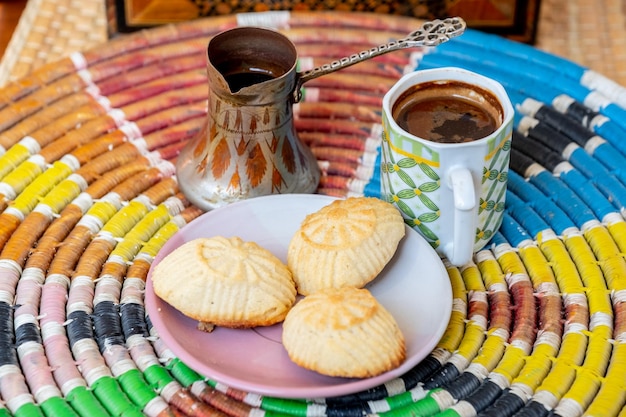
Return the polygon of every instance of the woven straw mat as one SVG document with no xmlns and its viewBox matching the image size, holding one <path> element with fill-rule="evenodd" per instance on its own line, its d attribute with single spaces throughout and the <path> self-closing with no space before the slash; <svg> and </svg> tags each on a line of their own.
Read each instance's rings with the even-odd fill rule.
<svg viewBox="0 0 626 417">
<path fill-rule="evenodd" d="M 46 63 L 53 62 L 66 56 L 75 51 L 84 50 L 107 40 L 107 32 L 104 0 L 29 0 L 22 15 L 0 64 L 0 85 L 19 78 Z"/>
<path fill-rule="evenodd" d="M 316 66 L 407 34 L 421 23 L 414 19 L 370 14 L 334 13 L 278 13 L 209 18 L 139 32 L 77 51 L 66 51 L 61 59 L 39 65 L 0 90 L 0 416 L 152 416 L 313 417 L 366 416 L 591 416 L 626 417 L 626 170 L 626 89 L 611 78 L 577 63 L 523 44 L 473 30 L 438 47 L 401 50 L 307 82 L 294 119 L 296 130 L 318 160 L 322 173 L 318 193 L 339 197 L 362 195 L 380 197 L 380 170 L 401 170 L 408 184 L 389 199 L 418 198 L 424 201 L 441 180 L 434 177 L 428 189 L 416 190 L 406 172 L 412 169 L 432 170 L 410 157 L 391 163 L 381 159 L 380 98 L 407 70 L 455 65 L 490 76 L 504 84 L 516 110 L 516 131 L 498 150 L 511 149 L 510 169 L 494 167 L 485 170 L 486 178 L 508 181 L 505 207 L 490 200 L 480 202 L 480 211 L 503 212 L 504 220 L 489 244 L 461 269 L 445 263 L 453 298 L 451 316 L 444 333 L 433 350 L 410 371 L 369 389 L 336 397 L 296 399 L 246 391 L 211 374 L 203 375 L 180 358 L 161 336 L 152 311 L 146 311 L 148 269 L 159 251 L 176 233 L 203 214 L 179 191 L 174 165 L 182 147 L 205 126 L 207 106 L 205 47 L 209 38 L 222 30 L 253 22 L 272 24 L 294 42 L 303 63 Z M 574 2 L 563 2 L 561 14 L 573 13 Z M 258 359 L 256 351 L 241 360 Z M 278 137 L 275 149 L 285 149 Z"/>
</svg>

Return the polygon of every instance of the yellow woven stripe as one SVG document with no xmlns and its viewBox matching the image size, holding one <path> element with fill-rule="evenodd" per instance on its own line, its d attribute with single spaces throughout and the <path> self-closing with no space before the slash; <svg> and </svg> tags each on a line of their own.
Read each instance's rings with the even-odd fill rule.
<svg viewBox="0 0 626 417">
<path fill-rule="evenodd" d="M 626 288 L 626 263 L 613 239 L 605 227 L 600 225 L 584 231 L 585 237 L 596 256 L 604 273 L 604 277 L 610 290 L 621 290 Z"/>
<path fill-rule="evenodd" d="M 501 359 L 504 353 L 506 344 L 502 336 L 502 332 L 492 331 L 488 331 L 488 335 L 483 344 L 478 355 L 473 362 L 481 365 L 489 371 L 493 370 L 497 365 Z"/>
<path fill-rule="evenodd" d="M 479 268 L 486 288 L 492 290 L 494 286 L 500 286 L 500 288 L 506 287 L 505 277 L 503 273 L 497 260 L 492 256 L 483 256 L 478 263 Z"/>
<path fill-rule="evenodd" d="M 626 221 L 616 221 L 618 222 L 613 222 L 607 225 L 607 229 L 609 232 L 615 243 L 618 247 L 621 253 L 626 253 Z"/>
<path fill-rule="evenodd" d="M 605 326 L 599 326 L 597 332 L 591 333 L 587 350 L 583 366 L 577 368 L 577 376 L 571 388 L 564 397 L 572 400 L 580 404 L 583 409 L 587 408 L 600 387 L 601 380 L 606 371 L 611 354 L 612 347 L 606 336 L 598 333 L 602 333 L 601 329 L 605 329 L 605 333 L 610 333 Z"/>
<path fill-rule="evenodd" d="M 93 217 L 97 219 L 103 224 L 107 222 L 117 211 L 118 209 L 115 204 L 105 200 L 101 200 L 94 203 L 89 209 L 86 214 L 87 216 Z"/>
<path fill-rule="evenodd" d="M 461 343 L 462 340 L 465 333 L 465 314 L 458 311 L 452 311 L 448 325 L 445 332 L 437 344 L 437 348 L 443 349 L 449 352 L 454 352 Z"/>
<path fill-rule="evenodd" d="M 610 366 L 600 390 L 586 411 L 585 415 L 592 416 L 605 416 L 616 415 L 622 407 L 623 408 L 621 416 L 626 408 L 626 343 L 617 343 L 614 348 Z"/>
<path fill-rule="evenodd" d="M 102 229 L 103 232 L 109 233 L 116 238 L 121 238 L 140 220 L 149 212 L 149 208 L 144 204 L 136 200 L 133 200 L 117 212 L 113 216 Z"/>
<path fill-rule="evenodd" d="M 27 159 L 31 154 L 29 148 L 19 143 L 8 149 L 6 153 L 0 156 L 0 179 L 2 179 L 10 173 L 19 165 Z"/>
<path fill-rule="evenodd" d="M 549 261 L 560 289 L 564 293 L 584 293 L 584 288 L 578 271 L 575 264 L 572 260 L 568 251 L 561 240 L 557 239 L 547 239 L 540 242 L 540 247 L 546 258 Z"/>
<path fill-rule="evenodd" d="M 535 289 L 539 287 L 543 284 L 556 284 L 556 280 L 552 269 L 538 246 L 534 245 L 529 245 L 519 248 L 519 255 L 522 260 Z"/>
<path fill-rule="evenodd" d="M 558 346 L 554 346 L 544 343 L 535 346 L 531 355 L 528 357 L 524 367 L 520 372 L 518 377 L 514 379 L 513 384 L 520 384 L 531 388 L 533 391 L 541 384 L 548 374 L 551 368 L 553 358 L 556 354 L 558 350 Z"/>
<path fill-rule="evenodd" d="M 465 331 L 465 314 L 461 312 L 453 310 L 446 330 L 436 347 L 443 349 L 449 352 L 454 352 L 460 344 L 463 339 Z"/>
<path fill-rule="evenodd" d="M 446 269 L 450 282 L 452 290 L 452 295 L 453 299 L 458 299 L 463 301 L 461 302 L 467 303 L 467 292 L 465 280 L 461 273 L 459 269 L 455 267 L 450 265 L 446 265 Z"/>
<path fill-rule="evenodd" d="M 603 274 L 593 253 L 587 242 L 582 235 L 576 234 L 564 236 L 564 242 L 579 271 L 585 286 L 585 291 L 587 295 L 590 312 L 600 312 L 612 317 L 613 313 L 611 302 Z"/>
<path fill-rule="evenodd" d="M 32 160 L 28 160 L 23 162 L 4 178 L 3 183 L 7 184 L 18 195 L 36 178 L 45 170 L 41 165 Z"/>
<path fill-rule="evenodd" d="M 527 275 L 527 271 L 521 259 L 515 251 L 511 250 L 508 250 L 501 253 L 497 258 L 498 261 L 505 276 L 509 274 L 522 274 Z"/>
<path fill-rule="evenodd" d="M 586 409 L 598 391 L 600 386 L 600 380 L 598 376 L 586 371 L 585 368 L 579 368 L 578 370 L 576 379 L 567 394 L 565 394 L 563 398 L 572 400 L 581 406 L 582 409 Z"/>
<path fill-rule="evenodd" d="M 464 280 L 459 269 L 450 265 L 446 266 L 452 289 L 453 303 L 453 308 L 447 328 L 437 345 L 437 347 L 445 350 L 449 352 L 454 352 L 460 344 L 464 334 L 465 328 L 465 320 L 467 316 L 467 292 Z"/>
<path fill-rule="evenodd" d="M 588 368 L 590 372 L 600 377 L 605 375 L 612 352 L 612 342 L 611 344 L 612 329 L 607 326 L 597 326 L 593 332 L 591 332 L 589 340 L 589 345 L 584 363 L 585 368 Z"/>
<path fill-rule="evenodd" d="M 527 354 L 521 349 L 510 344 L 505 351 L 502 359 L 494 370 L 493 373 L 501 375 L 507 379 L 510 384 L 519 374 L 526 362 L 527 358 Z"/>
<path fill-rule="evenodd" d="M 180 230 L 180 226 L 178 222 L 174 221 L 170 221 L 162 227 L 150 239 L 142 248 L 141 251 L 142 254 L 146 254 L 151 259 L 155 257 L 159 251 L 163 246 L 174 234 Z"/>
<path fill-rule="evenodd" d="M 473 360 L 477 354 L 485 339 L 485 329 L 483 325 L 471 320 L 466 324 L 465 333 L 463 339 L 455 353 L 463 358 L 468 362 Z"/>
<path fill-rule="evenodd" d="M 626 289 L 626 263 L 622 257 L 612 257 L 601 261 L 601 265 L 604 272 L 605 279 L 609 289 L 614 290 L 622 290 Z"/>
<path fill-rule="evenodd" d="M 112 251 L 111 256 L 119 256 L 126 262 L 130 262 L 139 250 L 154 233 L 171 219 L 170 213 L 166 205 L 162 204 L 150 212 L 142 219 L 125 235 L 123 240 L 117 244 L 114 250 Z"/>
<path fill-rule="evenodd" d="M 13 206 L 25 215 L 32 211 L 32 210 L 44 195 L 45 195 L 64 179 L 68 177 L 73 172 L 71 167 L 62 161 L 56 161 L 52 166 L 32 181 L 19 195 L 15 200 Z"/>
<path fill-rule="evenodd" d="M 63 181 L 44 197 L 41 203 L 51 208 L 54 213 L 58 213 L 83 191 L 81 184 L 69 178 Z"/>
<path fill-rule="evenodd" d="M 576 374 L 576 368 L 581 365 L 584 359 L 588 340 L 586 335 L 576 332 L 572 332 L 564 335 L 561 344 L 559 355 L 554 364 L 550 372 L 546 377 L 536 391 L 547 391 L 554 395 L 557 399 L 561 399 L 569 389 L 575 380 Z"/>
<path fill-rule="evenodd" d="M 465 288 L 467 288 L 467 291 L 485 291 L 485 287 L 481 276 L 481 272 L 475 264 L 471 264 L 465 267 L 464 267 L 461 273 L 465 284 Z"/>
</svg>

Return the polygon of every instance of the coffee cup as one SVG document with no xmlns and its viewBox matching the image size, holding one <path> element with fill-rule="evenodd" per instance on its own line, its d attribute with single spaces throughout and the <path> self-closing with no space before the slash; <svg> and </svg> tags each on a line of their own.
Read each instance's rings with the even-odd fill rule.
<svg viewBox="0 0 626 417">
<path fill-rule="evenodd" d="M 463 69 L 451 67 L 416 71 L 403 76 L 384 96 L 382 109 L 383 137 L 381 149 L 381 197 L 396 206 L 402 214 L 406 223 L 422 235 L 440 255 L 456 266 L 463 266 L 471 261 L 473 253 L 483 248 L 491 239 L 500 226 L 503 218 L 512 134 L 514 110 L 504 88 L 495 80 Z"/>
</svg>

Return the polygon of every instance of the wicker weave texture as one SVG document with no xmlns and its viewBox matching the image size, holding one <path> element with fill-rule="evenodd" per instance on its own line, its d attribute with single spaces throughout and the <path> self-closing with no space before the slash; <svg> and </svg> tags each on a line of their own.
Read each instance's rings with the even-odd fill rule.
<svg viewBox="0 0 626 417">
<path fill-rule="evenodd" d="M 626 2 L 619 0 L 543 0 L 541 6 L 536 45 L 540 49 L 571 60 L 596 71 L 614 80 L 622 85 L 626 84 Z"/>
<path fill-rule="evenodd" d="M 46 63 L 53 62 L 76 51 L 82 51 L 107 40 L 105 5 L 102 0 L 30 0 L 27 4 L 16 30 L 0 63 L 0 85 L 21 78 Z"/>
</svg>

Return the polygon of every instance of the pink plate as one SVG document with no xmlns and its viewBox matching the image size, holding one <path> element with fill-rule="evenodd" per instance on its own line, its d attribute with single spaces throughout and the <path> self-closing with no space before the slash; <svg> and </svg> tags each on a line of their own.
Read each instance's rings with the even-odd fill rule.
<svg viewBox="0 0 626 417">
<path fill-rule="evenodd" d="M 376 387 L 406 373 L 430 353 L 445 331 L 451 314 L 452 292 L 447 272 L 439 256 L 418 233 L 408 227 L 393 259 L 375 280 L 368 285 L 368 289 L 395 317 L 405 337 L 408 358 L 398 368 L 369 379 L 352 379 L 329 377 L 302 368 L 290 361 L 281 343 L 282 324 L 249 330 L 217 328 L 210 334 L 196 330 L 196 322 L 182 314 L 154 294 L 151 279 L 147 282 L 145 300 L 148 314 L 159 335 L 170 349 L 190 367 L 206 377 L 240 390 L 280 398 L 319 398 L 346 395 Z M 249 199 L 208 212 L 186 225 L 167 242 L 154 260 L 153 267 L 165 256 L 185 242 L 199 237 L 224 236 L 238 236 L 245 240 L 255 241 L 272 252 L 285 262 L 289 241 L 306 215 L 332 202 L 335 198 L 319 195 L 282 194 Z"/>
</svg>

